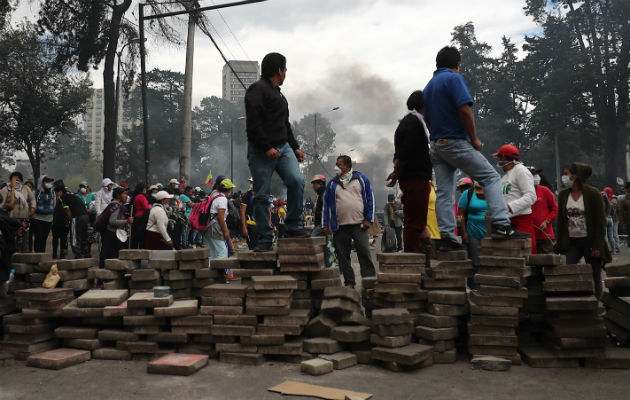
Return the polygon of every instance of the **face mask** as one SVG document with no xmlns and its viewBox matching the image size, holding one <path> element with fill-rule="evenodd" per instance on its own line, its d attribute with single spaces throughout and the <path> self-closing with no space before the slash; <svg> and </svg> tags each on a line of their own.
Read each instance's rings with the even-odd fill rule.
<svg viewBox="0 0 630 400">
<path fill-rule="evenodd" d="M 151 193 L 151 196 L 154 198 L 156 198 L 156 193 Z"/>
<path fill-rule="evenodd" d="M 567 187 L 572 186 L 572 182 L 569 176 L 567 175 L 563 175 L 561 178 L 561 182 L 563 186 Z"/>
<path fill-rule="evenodd" d="M 334 172 L 338 175 L 340 175 L 342 171 L 341 170 L 338 166 L 335 165 L 334 170 Z"/>
<path fill-rule="evenodd" d="M 50 183 L 45 183 L 44 186 L 45 189 L 50 189 L 54 186 Z"/>
<path fill-rule="evenodd" d="M 85 188 L 80 188 L 80 192 L 83 194 L 85 194 L 87 191 L 87 189 Z"/>
<path fill-rule="evenodd" d="M 534 183 L 537 187 L 539 185 L 541 181 L 541 177 L 538 175 L 534 175 L 533 177 Z"/>
<path fill-rule="evenodd" d="M 512 161 L 506 162 L 498 161 L 496 165 L 500 168 L 502 168 L 510 164 L 514 163 L 514 161 Z"/>
<path fill-rule="evenodd" d="M 20 191 L 21 190 L 23 186 L 22 182 L 16 181 L 15 185 L 15 189 L 16 191 Z"/>
</svg>

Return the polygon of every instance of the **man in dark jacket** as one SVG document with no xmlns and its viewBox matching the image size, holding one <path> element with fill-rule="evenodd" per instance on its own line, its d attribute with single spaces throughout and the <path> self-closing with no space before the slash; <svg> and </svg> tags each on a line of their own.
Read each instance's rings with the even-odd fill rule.
<svg viewBox="0 0 630 400">
<path fill-rule="evenodd" d="M 304 179 L 297 163 L 305 160 L 305 154 L 301 151 L 292 131 L 289 119 L 288 102 L 279 90 L 286 77 L 286 58 L 278 53 L 269 53 L 263 59 L 261 65 L 261 79 L 251 85 L 247 90 L 245 100 L 248 146 L 248 162 L 253 179 L 254 201 L 254 217 L 257 223 L 258 243 L 253 251 L 272 251 L 273 230 L 269 224 L 268 201 L 272 176 L 274 171 L 278 173 L 287 187 L 287 215 L 286 219 L 287 237 L 308 237 L 309 235 L 303 228 L 303 222 L 301 217 L 304 189 Z"/>
</svg>

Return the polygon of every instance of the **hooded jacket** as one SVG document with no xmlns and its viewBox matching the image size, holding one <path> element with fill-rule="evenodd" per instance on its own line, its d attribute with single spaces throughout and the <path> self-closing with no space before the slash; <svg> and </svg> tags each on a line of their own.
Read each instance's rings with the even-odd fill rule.
<svg viewBox="0 0 630 400">
<path fill-rule="evenodd" d="M 575 163 L 577 167 L 577 174 L 578 178 L 582 184 L 582 192 L 584 204 L 587 233 L 587 240 L 589 248 L 595 250 L 599 250 L 601 259 L 605 262 L 609 262 L 612 260 L 610 252 L 605 242 L 606 228 L 606 223 L 604 206 L 601 195 L 599 190 L 585 183 L 592 173 L 592 168 L 589 164 Z M 561 252 L 566 252 L 570 247 L 570 242 L 568 226 L 567 202 L 571 192 L 571 187 L 562 190 L 559 194 L 558 201 L 559 210 L 557 224 L 557 236 L 556 251 Z"/>
<path fill-rule="evenodd" d="M 339 228 L 337 217 L 336 200 L 336 196 L 335 194 L 337 187 L 341 185 L 343 191 L 344 190 L 340 180 L 339 176 L 335 176 L 328 184 L 324 195 L 322 228 L 330 227 L 333 232 L 336 232 Z M 363 211 L 364 220 L 369 221 L 371 224 L 374 220 L 374 198 L 370 183 L 367 177 L 360 172 L 354 171 L 352 175 L 351 181 L 357 179 L 361 187 L 361 192 L 364 210 Z"/>
<path fill-rule="evenodd" d="M 107 185 L 115 183 L 111 179 L 105 178 L 102 182 L 102 189 L 95 194 L 95 210 L 97 216 L 101 214 L 112 200 L 113 196 L 113 190 L 107 190 Z"/>
<path fill-rule="evenodd" d="M 46 189 L 44 186 L 44 179 L 48 178 L 46 174 L 39 177 L 37 187 L 35 190 L 34 194 L 36 201 L 36 211 L 33 217 L 35 219 L 43 221 L 52 222 L 54 209 L 56 204 L 56 196 L 53 189 Z"/>
</svg>

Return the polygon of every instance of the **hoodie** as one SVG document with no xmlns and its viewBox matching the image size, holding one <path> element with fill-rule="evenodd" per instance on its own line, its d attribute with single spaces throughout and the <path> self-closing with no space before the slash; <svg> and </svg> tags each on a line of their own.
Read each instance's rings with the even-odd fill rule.
<svg viewBox="0 0 630 400">
<path fill-rule="evenodd" d="M 36 211 L 33 218 L 38 220 L 52 223 L 53 219 L 53 214 L 56 202 L 56 197 L 53 189 L 46 189 L 43 182 L 47 175 L 42 175 L 38 180 L 37 187 L 34 193 L 36 204 Z"/>
<path fill-rule="evenodd" d="M 582 186 L 587 234 L 587 240 L 589 248 L 593 250 L 598 250 L 602 259 L 605 263 L 612 260 L 610 252 L 605 241 L 606 229 L 605 209 L 602 197 L 599 190 L 585 183 L 592 174 L 592 168 L 589 164 L 575 163 L 577 170 L 577 179 Z M 570 247 L 570 241 L 568 227 L 567 202 L 571 192 L 571 186 L 559 192 L 558 201 L 559 210 L 557 224 L 557 239 L 556 250 L 559 252 L 566 252 Z"/>
<path fill-rule="evenodd" d="M 95 194 L 95 208 L 97 216 L 101 214 L 112 200 L 113 194 L 113 190 L 108 190 L 107 186 L 115 183 L 111 179 L 105 178 L 102 182 L 102 189 Z"/>
</svg>

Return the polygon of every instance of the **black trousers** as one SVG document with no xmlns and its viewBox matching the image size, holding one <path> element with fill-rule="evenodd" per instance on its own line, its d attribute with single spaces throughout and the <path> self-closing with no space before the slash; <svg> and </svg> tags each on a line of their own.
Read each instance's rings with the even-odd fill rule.
<svg viewBox="0 0 630 400">
<path fill-rule="evenodd" d="M 403 249 L 403 240 L 402 235 L 403 231 L 403 227 L 394 227 L 396 238 L 397 250 L 399 251 Z"/>
<path fill-rule="evenodd" d="M 570 247 L 564 254 L 566 257 L 566 264 L 577 264 L 583 256 L 586 263 L 591 264 L 595 288 L 595 294 L 597 299 L 601 299 L 603 290 L 602 279 L 602 275 L 603 263 L 601 257 L 593 257 L 591 256 L 587 238 L 570 238 Z"/>
<path fill-rule="evenodd" d="M 87 214 L 76 218 L 73 218 L 71 227 L 72 231 L 72 241 L 71 245 L 75 258 L 90 258 L 91 256 L 89 248 L 88 235 L 89 216 Z"/>
<path fill-rule="evenodd" d="M 99 267 L 104 268 L 105 259 L 114 259 L 119 257 L 119 253 L 120 249 L 124 247 L 125 243 L 121 242 L 116 236 L 116 234 L 108 229 L 105 229 L 101 234 L 101 250 L 99 256 Z"/>
<path fill-rule="evenodd" d="M 52 222 L 48 222 L 36 219 L 31 219 L 31 224 L 30 229 L 33 235 L 33 246 L 34 252 L 41 253 L 46 252 L 46 242 L 52 226 Z"/>
<path fill-rule="evenodd" d="M 255 248 L 258 243 L 257 230 L 256 226 L 254 225 L 249 225 L 247 226 L 248 234 L 246 240 L 247 240 L 248 248 L 251 250 Z"/>
<path fill-rule="evenodd" d="M 52 228 L 52 248 L 53 258 L 56 258 L 57 254 L 59 255 L 59 258 L 65 258 L 67 254 L 69 227 L 62 227 L 60 228 Z M 59 253 L 56 251 L 59 246 Z"/>
<path fill-rule="evenodd" d="M 356 285 L 354 272 L 351 265 L 351 252 L 352 240 L 354 242 L 360 266 L 360 272 L 362 277 L 376 276 L 375 268 L 371 258 L 369 240 L 368 229 L 362 229 L 360 223 L 355 225 L 343 225 L 333 234 L 333 238 L 336 252 L 341 271 L 344 276 L 345 285 Z"/>
</svg>

